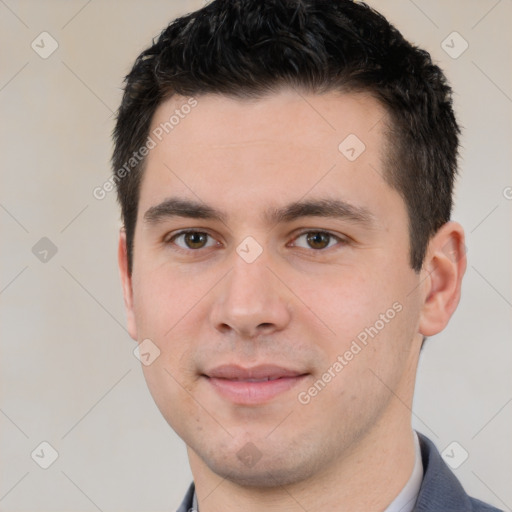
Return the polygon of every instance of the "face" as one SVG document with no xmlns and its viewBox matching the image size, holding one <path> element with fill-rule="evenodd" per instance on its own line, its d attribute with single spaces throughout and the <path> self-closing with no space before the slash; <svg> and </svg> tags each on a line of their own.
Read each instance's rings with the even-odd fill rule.
<svg viewBox="0 0 512 512">
<path fill-rule="evenodd" d="M 230 480 L 247 485 L 272 486 L 301 481 L 331 469 L 353 455 L 360 446 L 386 436 L 408 421 L 409 411 L 395 397 L 410 400 L 421 337 L 418 330 L 422 299 L 421 277 L 409 265 L 408 217 L 403 199 L 384 179 L 385 113 L 376 100 L 361 94 L 300 95 L 287 89 L 260 100 L 237 100 L 211 95 L 201 96 L 149 153 L 140 192 L 139 210 L 135 233 L 132 277 L 124 275 L 130 334 L 140 342 L 144 340 L 158 357 L 142 368 L 150 390 L 163 416 L 189 447 L 191 462 Z M 160 106 L 154 115 L 151 132 L 166 122 L 189 99 L 175 97 Z"/>
</svg>

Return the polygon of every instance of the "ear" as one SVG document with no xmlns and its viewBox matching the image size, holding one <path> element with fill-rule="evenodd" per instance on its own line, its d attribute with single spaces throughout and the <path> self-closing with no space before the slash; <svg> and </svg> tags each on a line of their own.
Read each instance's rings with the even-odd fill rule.
<svg viewBox="0 0 512 512">
<path fill-rule="evenodd" d="M 137 332 L 133 304 L 132 276 L 129 272 L 128 265 L 128 257 L 126 239 L 126 233 L 123 227 L 120 231 L 118 251 L 118 262 L 122 284 L 125 307 L 127 316 L 127 325 L 130 336 L 137 342 Z"/>
<path fill-rule="evenodd" d="M 435 335 L 444 329 L 455 310 L 460 300 L 462 279 L 465 272 L 467 263 L 463 228 L 457 222 L 448 222 L 442 226 L 430 241 L 428 246 L 421 277 L 423 293 L 423 304 L 420 316 L 419 332 L 425 336 Z"/>
</svg>

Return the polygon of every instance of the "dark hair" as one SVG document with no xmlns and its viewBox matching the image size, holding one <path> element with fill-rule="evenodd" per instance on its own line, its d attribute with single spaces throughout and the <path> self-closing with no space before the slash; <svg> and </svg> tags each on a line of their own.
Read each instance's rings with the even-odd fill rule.
<svg viewBox="0 0 512 512">
<path fill-rule="evenodd" d="M 115 145 L 112 160 L 116 185 L 127 239 L 129 268 L 131 273 L 133 256 L 133 245 L 140 186 L 145 160 L 131 158 L 146 143 L 153 115 L 158 106 L 173 95 L 193 96 L 214 93 L 240 98 L 261 98 L 286 85 L 312 94 L 333 91 L 369 93 L 384 106 L 389 116 L 385 165 L 385 180 L 401 194 L 408 209 L 410 240 L 410 262 L 413 270 L 420 271 L 429 239 L 451 216 L 452 192 L 457 163 L 459 129 L 452 108 L 451 90 L 441 69 L 433 63 L 427 52 L 412 45 L 380 14 L 365 4 L 343 0 L 216 0 L 199 10 L 174 20 L 151 46 L 140 54 L 125 80 L 126 84 L 113 135 Z"/>
</svg>

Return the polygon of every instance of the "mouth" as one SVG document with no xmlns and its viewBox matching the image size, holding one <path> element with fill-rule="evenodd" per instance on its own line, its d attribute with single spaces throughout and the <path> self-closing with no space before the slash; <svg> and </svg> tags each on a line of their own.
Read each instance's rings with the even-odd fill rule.
<svg viewBox="0 0 512 512">
<path fill-rule="evenodd" d="M 249 368 L 245 368 L 235 365 L 224 365 L 213 368 L 202 375 L 217 393 L 225 399 L 237 405 L 254 405 L 267 403 L 276 397 L 290 390 L 306 378 L 309 373 L 273 365 L 261 365 Z"/>
</svg>

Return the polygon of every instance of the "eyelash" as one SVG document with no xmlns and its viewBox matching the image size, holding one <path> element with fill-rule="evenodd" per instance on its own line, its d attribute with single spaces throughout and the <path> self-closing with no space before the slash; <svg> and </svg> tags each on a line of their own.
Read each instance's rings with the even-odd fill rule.
<svg viewBox="0 0 512 512">
<path fill-rule="evenodd" d="M 324 230 L 313 230 L 309 229 L 301 232 L 293 238 L 292 242 L 294 242 L 304 235 L 313 234 L 324 234 L 328 236 L 332 239 L 336 240 L 337 244 L 320 249 L 314 249 L 310 247 L 308 248 L 311 253 L 318 253 L 325 252 L 329 249 L 331 249 L 337 245 L 346 245 L 350 242 L 348 238 L 344 238 Z M 185 235 L 195 233 L 202 234 L 214 239 L 208 232 L 197 230 L 184 230 L 175 234 L 164 242 L 167 244 L 172 244 L 175 246 L 175 250 L 185 253 L 199 252 L 203 249 L 207 249 L 210 247 L 202 247 L 198 249 L 186 248 L 186 249 L 175 244 L 175 240 Z M 302 250 L 307 248 L 301 247 Z"/>
</svg>

